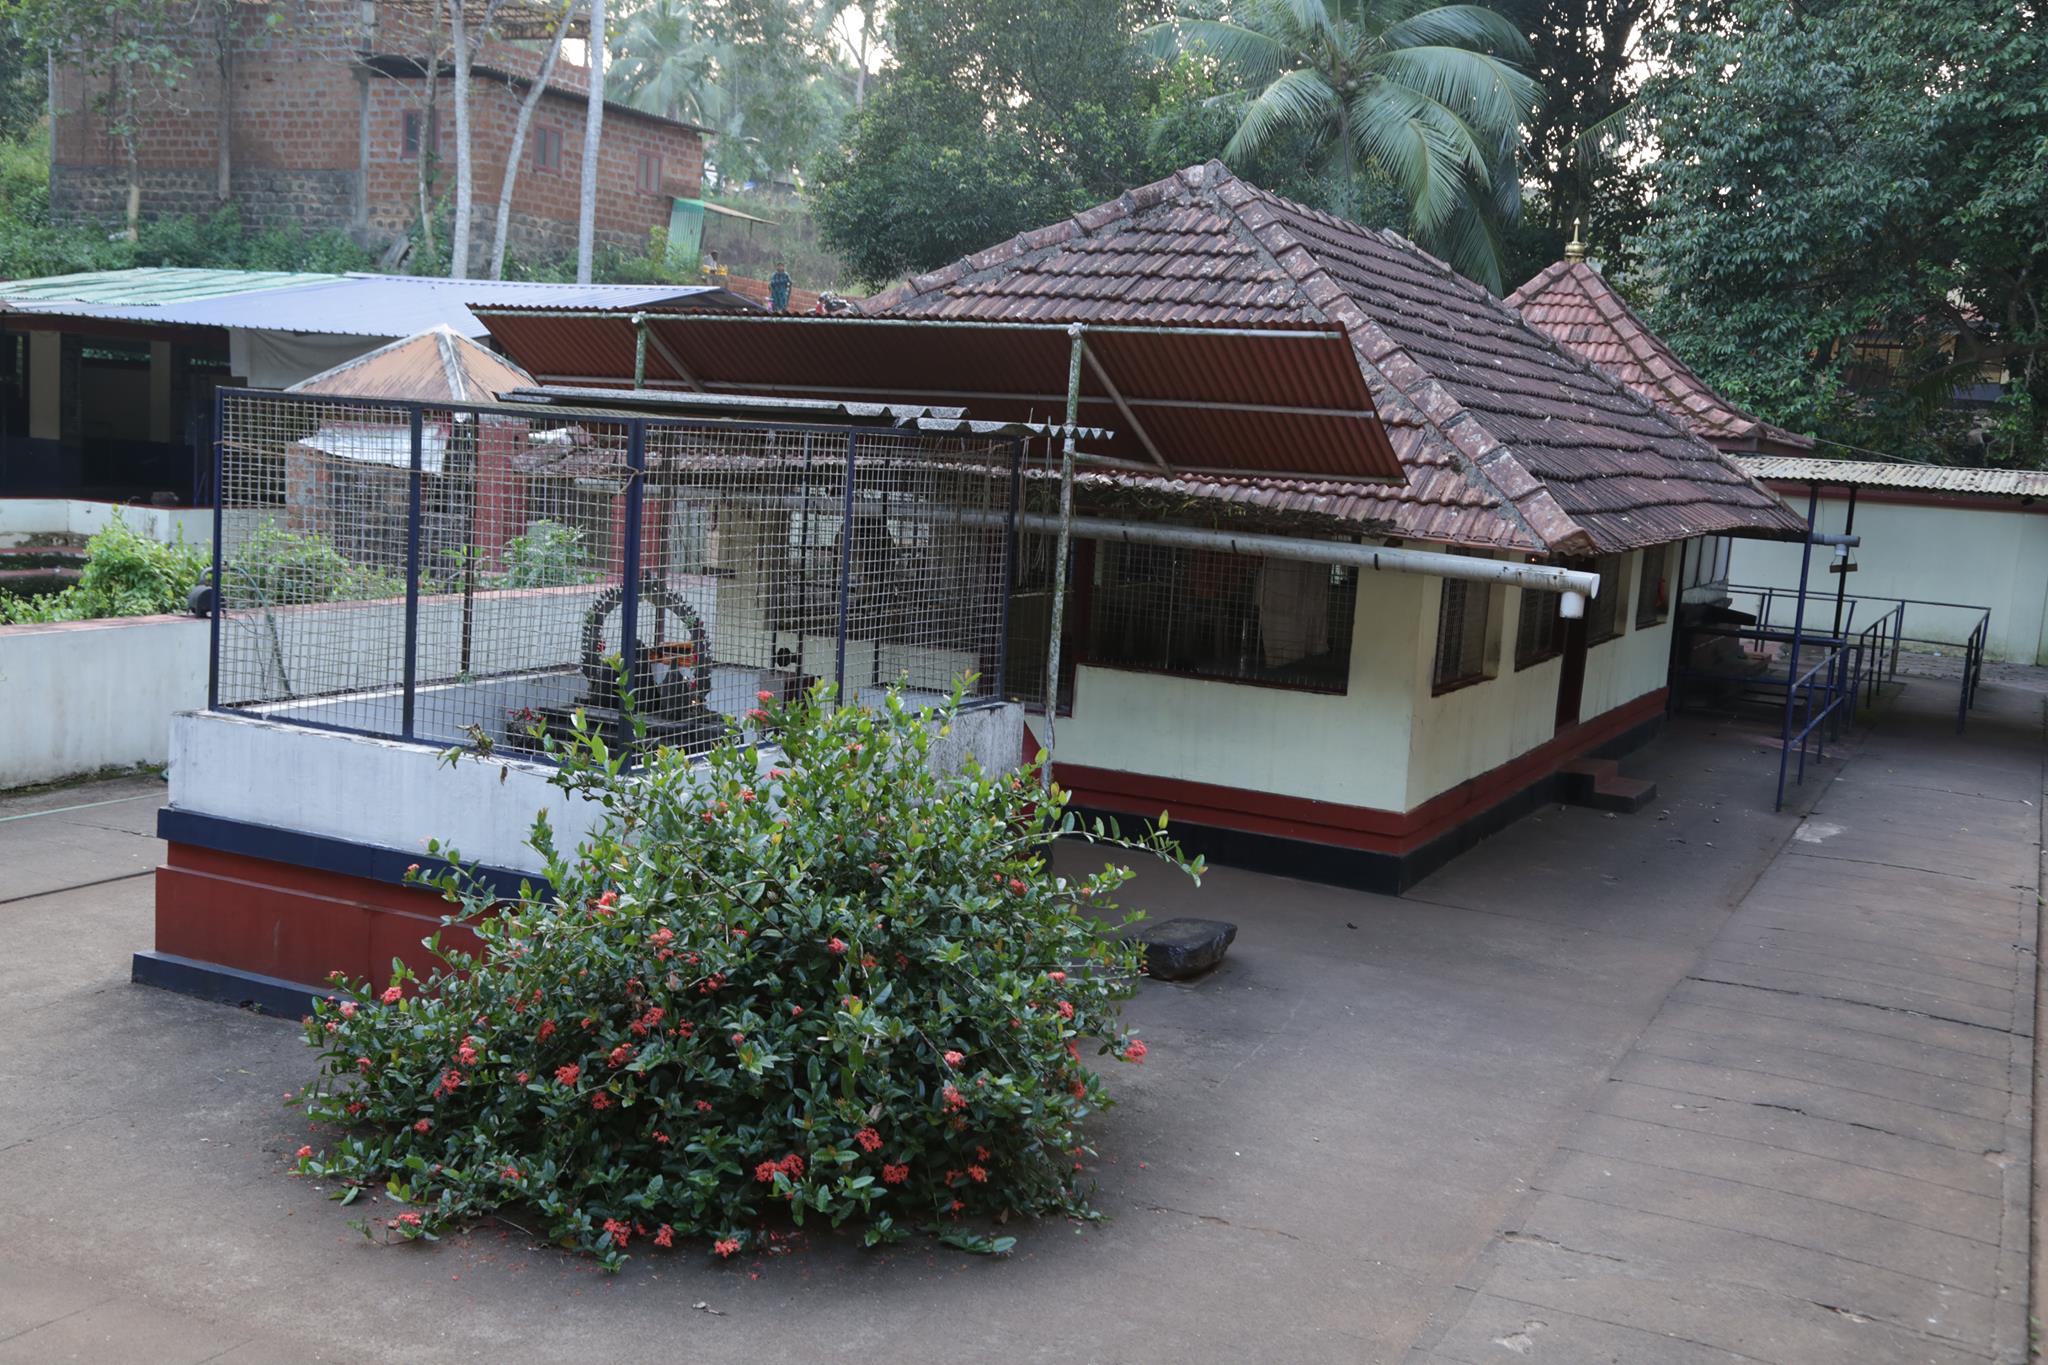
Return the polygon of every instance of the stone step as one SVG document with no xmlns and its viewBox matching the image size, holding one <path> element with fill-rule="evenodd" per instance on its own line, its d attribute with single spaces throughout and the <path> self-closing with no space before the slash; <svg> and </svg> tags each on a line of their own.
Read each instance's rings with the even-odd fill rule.
<svg viewBox="0 0 2048 1365">
<path fill-rule="evenodd" d="M 1585 799 L 1578 803 L 1589 808 L 1623 814 L 1631 814 L 1641 809 L 1656 798 L 1657 790 L 1655 783 L 1648 780 L 1624 777 L 1617 777 L 1595 785 Z"/>
<path fill-rule="evenodd" d="M 1656 797 L 1656 785 L 1650 781 L 1623 776 L 1616 760 L 1586 757 L 1573 760 L 1561 768 L 1559 798 L 1562 802 L 1615 813 L 1634 813 Z"/>
</svg>

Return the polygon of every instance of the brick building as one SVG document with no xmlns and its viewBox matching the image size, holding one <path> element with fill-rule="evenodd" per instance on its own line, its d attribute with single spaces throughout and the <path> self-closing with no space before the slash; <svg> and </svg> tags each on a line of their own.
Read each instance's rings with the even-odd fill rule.
<svg viewBox="0 0 2048 1365">
<path fill-rule="evenodd" d="M 444 62 L 429 99 L 427 7 L 390 0 L 305 0 L 287 5 L 243 0 L 226 43 L 193 33 L 180 40 L 189 60 L 177 78 L 139 86 L 136 153 L 141 211 L 144 216 L 210 213 L 231 199 L 248 225 L 347 230 L 373 248 L 396 242 L 418 222 L 421 156 L 432 155 L 433 197 L 452 202 L 455 154 L 453 81 Z M 643 250 L 652 229 L 669 225 L 674 199 L 698 197 L 703 167 L 703 129 L 608 102 L 603 129 L 596 229 L 600 244 Z M 512 253 L 561 254 L 574 250 L 589 72 L 564 56 L 534 113 L 516 183 L 510 232 Z M 126 149 L 105 110 L 107 84 L 76 66 L 57 68 L 51 206 L 62 217 L 119 223 L 130 192 Z M 507 154 L 518 110 L 539 69 L 545 42 L 492 39 L 477 55 L 470 92 L 475 209 L 472 269 L 487 261 Z"/>
</svg>

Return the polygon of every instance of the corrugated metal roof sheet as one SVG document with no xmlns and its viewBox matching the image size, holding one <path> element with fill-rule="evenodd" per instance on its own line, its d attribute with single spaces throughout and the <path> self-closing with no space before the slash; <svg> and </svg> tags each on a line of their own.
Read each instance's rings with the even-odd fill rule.
<svg viewBox="0 0 2048 1365">
<path fill-rule="evenodd" d="M 371 350 L 288 387 L 287 392 L 332 396 L 460 403 L 491 402 L 501 393 L 532 383 L 530 375 L 446 325 Z"/>
<path fill-rule="evenodd" d="M 0 282 L 0 300 L 9 305 L 49 302 L 66 302 L 121 307 L 152 307 L 268 290 L 335 282 L 345 277 L 337 274 L 305 272 L 266 272 L 223 269 L 141 267 L 128 269 L 77 273 Z"/>
<path fill-rule="evenodd" d="M 406 337 L 444 324 L 471 338 L 488 333 L 469 305 L 624 310 L 661 305 L 753 309 L 749 301 L 714 286 L 594 285 L 376 275 L 297 275 L 268 272 L 210 271 L 143 272 L 158 279 L 123 280 L 139 272 L 119 271 L 0 284 L 0 307 L 22 312 L 119 321 L 377 337 Z"/>
<path fill-rule="evenodd" d="M 1519 315 L 1398 235 L 1361 227 L 1258 190 L 1212 161 L 905 282 L 869 300 L 868 309 L 888 316 L 1238 326 L 1340 325 L 1406 471 L 1407 484 L 1375 508 L 1402 534 L 1426 540 L 1564 554 L 1622 550 L 1715 532 L 1801 535 L 1803 522 L 1718 454 L 1639 397 L 1526 324 Z"/>
<path fill-rule="evenodd" d="M 1907 490 L 1982 497 L 2027 499 L 2048 496 L 2048 471 L 1943 466 L 1764 455 L 1738 455 L 1735 462 L 1756 479 L 1866 488 Z"/>
<path fill-rule="evenodd" d="M 1328 322 L 1297 322 L 1285 329 L 1245 330 L 1087 326 L 1084 344 L 1099 367 L 1083 365 L 1081 424 L 1120 432 L 1118 458 L 1158 464 L 1163 473 L 1269 474 L 1308 479 L 1399 479 L 1403 473 L 1342 329 Z M 829 317 L 649 313 L 646 382 L 724 392 L 962 404 L 979 420 L 1038 422 L 1064 419 L 1071 340 L 1064 325 Z M 545 383 L 617 383 L 634 373 L 636 333 L 627 317 L 540 315 L 484 310 L 494 340 Z"/>
<path fill-rule="evenodd" d="M 1528 323 L 1624 384 L 1691 431 L 1724 450 L 1802 453 L 1812 450 L 1813 440 L 1767 423 L 1730 403 L 1680 360 L 1619 295 L 1602 274 L 1583 261 L 1564 260 L 1551 265 L 1507 297 L 1506 303 L 1519 311 Z"/>
</svg>

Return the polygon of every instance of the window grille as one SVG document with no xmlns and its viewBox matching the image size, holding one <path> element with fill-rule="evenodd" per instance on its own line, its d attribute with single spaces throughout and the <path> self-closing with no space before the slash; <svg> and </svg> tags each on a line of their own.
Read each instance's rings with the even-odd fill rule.
<svg viewBox="0 0 2048 1365">
<path fill-rule="evenodd" d="M 533 128 L 532 168 L 541 172 L 559 172 L 562 167 L 562 135 L 560 129 L 544 125 Z"/>
<path fill-rule="evenodd" d="M 1666 570 L 1669 560 L 1670 546 L 1657 546 L 1640 551 L 1641 559 L 1635 611 L 1635 629 L 1647 629 L 1663 623 L 1668 617 L 1669 585 L 1666 579 Z"/>
<path fill-rule="evenodd" d="M 1561 654 L 1563 625 L 1561 614 L 1562 595 L 1525 588 L 1521 590 L 1515 656 L 1516 670 L 1526 669 Z"/>
<path fill-rule="evenodd" d="M 1075 541 L 1064 623 L 1061 690 L 1063 710 L 1073 702 L 1076 664 L 1342 694 L 1348 685 L 1357 589 L 1355 568 L 1118 542 Z M 1018 577 L 1012 605 L 1009 696 L 1043 707 L 1056 537 L 1040 534 L 1021 539 Z"/>
<path fill-rule="evenodd" d="M 1200 550 L 1106 542 L 1095 545 L 1085 613 L 1088 628 L 1084 661 L 1092 665 L 1333 692 L 1346 690 L 1358 577 L 1352 568 Z"/>
<path fill-rule="evenodd" d="M 443 745 L 481 742 L 519 753 L 535 749 L 529 727 L 565 733 L 576 710 L 621 731 L 616 667 L 624 665 L 651 742 L 698 752 L 755 705 L 760 690 L 788 697 L 822 680 L 865 702 L 899 681 L 918 699 L 937 699 L 964 673 L 978 674 L 969 699 L 995 700 L 1004 666 L 1006 585 L 1016 508 L 1018 447 L 1010 437 L 672 419 L 523 407 L 454 407 L 234 391 L 221 394 L 213 705 L 283 721 Z"/>
<path fill-rule="evenodd" d="M 1489 675 L 1486 656 L 1493 594 L 1489 585 L 1461 579 L 1442 579 L 1439 626 L 1433 673 L 1433 690 L 1439 693 L 1483 680 Z"/>
<path fill-rule="evenodd" d="M 659 153 L 643 152 L 638 154 L 637 173 L 637 186 L 642 193 L 657 194 L 661 191 L 663 178 L 663 158 Z"/>
<path fill-rule="evenodd" d="M 1598 593 L 1587 605 L 1585 615 L 1586 638 L 1589 647 L 1614 639 L 1623 634 L 1625 581 L 1622 570 L 1625 557 L 1619 555 L 1598 556 L 1594 566 L 1600 581 Z"/>
</svg>

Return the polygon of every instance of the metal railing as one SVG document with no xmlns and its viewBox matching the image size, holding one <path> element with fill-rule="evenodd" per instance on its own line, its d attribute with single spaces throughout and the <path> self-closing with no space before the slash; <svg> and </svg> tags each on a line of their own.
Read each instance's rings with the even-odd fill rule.
<svg viewBox="0 0 2048 1365">
<path fill-rule="evenodd" d="M 441 746 L 464 743 L 534 755 L 538 733 L 565 734 L 578 712 L 629 747 L 635 740 L 619 694 L 624 678 L 648 743 L 701 752 L 768 694 L 786 699 L 824 680 L 855 701 L 894 684 L 942 696 L 961 674 L 976 674 L 969 701 L 999 700 L 1022 489 L 1022 442 L 1016 435 L 662 417 L 594 408 L 429 404 L 239 390 L 219 394 L 209 706 L 288 723 Z"/>
</svg>

